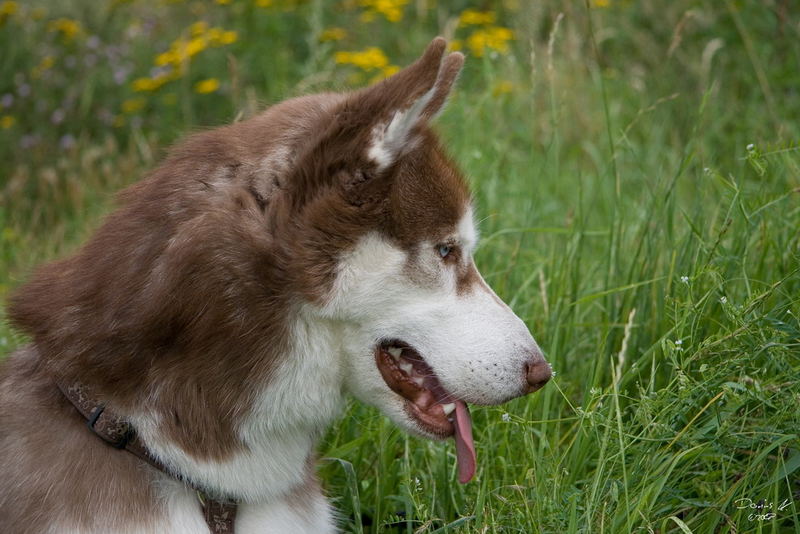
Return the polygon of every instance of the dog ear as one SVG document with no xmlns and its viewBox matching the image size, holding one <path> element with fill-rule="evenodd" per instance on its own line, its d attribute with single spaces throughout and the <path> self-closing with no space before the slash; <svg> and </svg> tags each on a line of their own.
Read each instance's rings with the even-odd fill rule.
<svg viewBox="0 0 800 534">
<path fill-rule="evenodd" d="M 414 148 L 419 140 L 419 128 L 433 118 L 443 107 L 464 62 L 464 55 L 456 51 L 445 56 L 446 40 L 438 37 L 431 42 L 422 56 L 413 64 L 389 78 L 356 94 L 360 108 L 373 113 L 378 120 L 372 122 L 365 155 L 376 166 L 379 173 L 394 164 L 401 156 Z"/>
<path fill-rule="evenodd" d="M 299 206 L 310 200 L 327 180 L 333 181 L 351 205 L 373 204 L 383 199 L 390 184 L 388 169 L 420 143 L 424 133 L 422 128 L 442 109 L 464 62 L 463 54 L 456 52 L 445 55 L 446 41 L 438 36 L 429 45 L 421 57 L 413 64 L 381 82 L 351 94 L 344 99 L 331 114 L 327 122 L 308 143 L 308 148 L 297 159 L 294 172 L 296 176 L 288 181 L 292 186 L 294 204 Z"/>
</svg>

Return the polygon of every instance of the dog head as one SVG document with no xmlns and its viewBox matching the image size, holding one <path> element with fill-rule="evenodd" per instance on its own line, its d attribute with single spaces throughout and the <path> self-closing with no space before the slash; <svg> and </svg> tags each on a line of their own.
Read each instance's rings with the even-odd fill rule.
<svg viewBox="0 0 800 534">
<path fill-rule="evenodd" d="M 551 376 L 550 368 L 524 323 L 502 302 L 480 276 L 472 257 L 478 238 L 470 196 L 464 180 L 429 128 L 429 122 L 442 108 L 465 59 L 460 53 L 445 54 L 445 40 L 436 38 L 417 62 L 385 81 L 349 96 L 332 116 L 324 132 L 303 158 L 291 183 L 312 195 L 298 206 L 307 228 L 318 226 L 314 240 L 302 233 L 294 239 L 307 242 L 301 249 L 313 257 L 297 269 L 310 273 L 327 264 L 327 277 L 310 287 L 326 289 L 310 297 L 318 314 L 341 325 L 344 367 L 347 387 L 358 399 L 376 406 L 407 431 L 430 438 L 456 437 L 461 480 L 469 480 L 475 467 L 468 404 L 498 404 L 539 389 Z M 328 181 L 320 194 L 320 182 Z"/>
</svg>

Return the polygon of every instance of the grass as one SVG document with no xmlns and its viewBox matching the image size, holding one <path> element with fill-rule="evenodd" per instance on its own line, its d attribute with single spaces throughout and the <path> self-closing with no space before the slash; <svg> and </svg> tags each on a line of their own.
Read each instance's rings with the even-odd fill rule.
<svg viewBox="0 0 800 534">
<path fill-rule="evenodd" d="M 800 532 L 800 123 L 799 18 L 782 2 L 676 0 L 672 2 L 590 2 L 493 3 L 499 25 L 515 29 L 509 50 L 471 54 L 458 91 L 438 123 L 441 134 L 473 183 L 483 238 L 475 260 L 488 281 L 528 324 L 558 374 L 540 393 L 500 407 L 473 409 L 479 467 L 475 482 L 461 487 L 456 481 L 453 445 L 408 438 L 372 409 L 353 403 L 322 444 L 322 476 L 348 532 L 594 532 Z M 245 7 L 174 3 L 158 8 L 176 30 L 152 40 L 132 39 L 129 60 L 140 73 L 197 17 L 239 32 L 238 42 L 195 59 L 190 74 L 150 96 L 138 119 L 122 114 L 121 125 L 105 125 L 90 112 L 136 97 L 129 85 L 113 86 L 102 72 L 75 81 L 83 104 L 69 109 L 76 148 L 57 149 L 66 125 L 47 125 L 47 113 L 63 99 L 66 86 L 42 85 L 47 111 L 20 109 L 16 126 L 2 131 L 0 277 L 3 292 L 19 284 L 36 263 L 73 251 L 112 207 L 112 193 L 153 167 L 165 145 L 186 130 L 230 121 L 240 112 L 301 92 L 362 84 L 376 73 L 334 63 L 334 52 L 379 45 L 395 65 L 409 62 L 433 34 L 445 32 L 468 2 L 433 8 L 426 1 L 404 6 L 402 26 L 378 14 L 374 22 L 356 23 L 367 7 L 298 2 L 260 11 Z M 45 24 L 18 19 L 0 27 L 4 55 L 0 93 L 13 90 L 14 73 L 37 63 L 57 41 L 13 41 L 11 24 Z M 138 2 L 91 11 L 76 0 L 67 5 L 106 40 L 147 17 Z M 194 81 L 214 75 L 223 80 L 222 90 L 210 95 L 193 93 Z M 351 30 L 344 41 L 319 43 L 318 35 L 332 25 Z M 6 352 L 26 341 L 0 326 L 0 350 Z M 22 152 L 16 145 L 26 132 L 42 132 L 40 145 Z M 455 34 L 466 43 L 475 28 L 460 28 Z M 172 92 L 179 106 L 163 100 Z"/>
</svg>

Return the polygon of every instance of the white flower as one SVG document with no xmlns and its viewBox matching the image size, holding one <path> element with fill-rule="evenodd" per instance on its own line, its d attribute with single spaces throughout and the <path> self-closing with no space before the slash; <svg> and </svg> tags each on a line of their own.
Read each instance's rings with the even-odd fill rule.
<svg viewBox="0 0 800 534">
<path fill-rule="evenodd" d="M 54 110 L 52 114 L 50 119 L 53 124 L 57 125 L 63 122 L 66 115 L 63 109 L 58 109 Z"/>
<path fill-rule="evenodd" d="M 509 414 L 507 413 L 503 413 L 501 417 L 502 421 L 506 422 L 510 422 L 511 418 Z"/>
<path fill-rule="evenodd" d="M 746 148 L 748 152 L 754 151 L 755 147 L 753 143 L 749 143 Z"/>
<path fill-rule="evenodd" d="M 720 303 L 725 304 L 727 303 L 727 297 L 725 296 L 723 296 L 719 298 Z"/>
<path fill-rule="evenodd" d="M 675 341 L 675 345 L 679 345 L 678 346 L 682 345 L 682 339 L 678 339 L 676 340 Z"/>
<path fill-rule="evenodd" d="M 684 276 L 686 275 L 680 277 L 680 281 L 688 285 L 689 281 L 689 280 L 688 276 Z"/>
</svg>

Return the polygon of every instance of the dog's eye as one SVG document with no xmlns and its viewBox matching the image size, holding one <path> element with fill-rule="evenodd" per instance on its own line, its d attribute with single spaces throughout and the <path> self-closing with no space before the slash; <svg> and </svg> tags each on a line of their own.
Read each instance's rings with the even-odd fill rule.
<svg viewBox="0 0 800 534">
<path fill-rule="evenodd" d="M 452 250 L 452 246 L 450 245 L 445 244 L 441 244 L 437 246 L 437 251 L 439 255 L 443 258 L 445 258 L 450 254 Z"/>
</svg>

